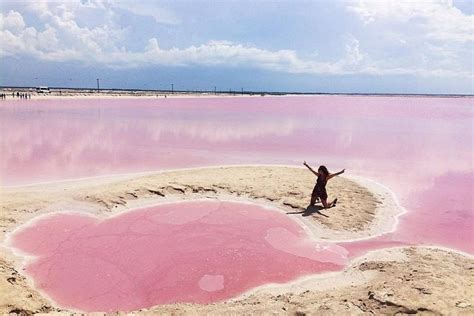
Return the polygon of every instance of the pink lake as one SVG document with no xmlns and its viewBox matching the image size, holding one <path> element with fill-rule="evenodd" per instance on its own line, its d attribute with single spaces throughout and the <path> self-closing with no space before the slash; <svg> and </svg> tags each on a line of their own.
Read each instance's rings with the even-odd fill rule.
<svg viewBox="0 0 474 316">
<path fill-rule="evenodd" d="M 231 202 L 202 201 L 168 204 L 132 211 L 109 219 L 100 219 L 80 214 L 55 214 L 44 218 L 16 233 L 13 240 L 15 247 L 36 258 L 26 267 L 26 272 L 34 278 L 35 284 L 61 306 L 84 311 L 126 311 L 149 307 L 159 304 L 182 302 L 207 303 L 230 298 L 244 291 L 269 282 L 284 283 L 303 275 L 340 269 L 347 262 L 346 249 L 333 244 L 312 242 L 306 235 L 303 229 L 283 213 L 263 209 L 259 206 Z"/>
<path fill-rule="evenodd" d="M 303 96 L 297 97 L 215 98 L 183 99 L 59 100 L 34 100 L 0 103 L 0 176 L 3 187 L 94 176 L 202 166 L 252 164 L 283 164 L 300 166 L 303 160 L 315 165 L 324 164 L 331 170 L 346 168 L 346 173 L 367 177 L 384 185 L 394 192 L 407 213 L 400 217 L 396 231 L 373 239 L 337 244 L 348 251 L 349 259 L 373 249 L 409 244 L 442 246 L 474 254 L 474 208 L 473 125 L 474 115 L 473 98 L 337 96 Z M 223 296 L 215 296 L 207 301 L 213 301 L 233 296 L 256 284 L 241 283 L 232 288 L 225 279 L 210 273 L 201 283 L 205 289 L 218 288 L 224 282 Z M 317 270 L 304 270 L 283 277 L 288 280 Z M 327 262 L 322 264 L 321 271 L 328 271 Z M 287 225 L 295 225 L 289 219 Z"/>
</svg>

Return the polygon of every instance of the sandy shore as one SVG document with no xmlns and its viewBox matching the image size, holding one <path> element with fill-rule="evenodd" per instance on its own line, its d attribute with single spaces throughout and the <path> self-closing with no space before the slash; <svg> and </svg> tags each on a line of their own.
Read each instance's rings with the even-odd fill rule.
<svg viewBox="0 0 474 316">
<path fill-rule="evenodd" d="M 404 212 L 391 192 L 381 185 L 366 179 L 355 177 L 339 177 L 328 184 L 329 198 L 338 196 L 339 204 L 330 210 L 322 210 L 318 207 L 307 210 L 308 201 L 316 178 L 304 168 L 273 166 L 237 166 L 179 170 L 146 174 L 95 178 L 19 187 L 3 188 L 1 194 L 0 236 L 3 246 L 0 261 L 0 313 L 16 312 L 47 312 L 68 313 L 56 306 L 33 288 L 27 278 L 21 274 L 22 259 L 14 254 L 8 246 L 8 235 L 18 227 L 39 216 L 58 211 L 74 210 L 105 217 L 124 212 L 137 207 L 167 202 L 205 198 L 242 201 L 271 206 L 304 225 L 314 238 L 329 240 L 347 240 L 371 237 L 394 229 L 397 223 L 397 217 Z M 350 266 L 341 272 L 312 276 L 284 285 L 269 285 L 255 289 L 235 299 L 225 302 L 207 305 L 180 304 L 153 308 L 148 313 L 230 314 L 269 313 L 291 314 L 314 313 L 330 314 L 341 313 L 403 313 L 422 312 L 445 313 L 473 313 L 474 281 L 474 260 L 470 257 L 440 249 L 412 247 L 380 250 L 353 261 Z"/>
<path fill-rule="evenodd" d="M 3 188 L 2 195 L 2 216 L 0 220 L 0 226 L 8 231 L 38 215 L 73 208 L 96 215 L 106 216 L 138 207 L 164 202 L 206 198 L 214 198 L 244 201 L 272 206 L 286 213 L 307 226 L 315 238 L 339 241 L 371 237 L 392 230 L 396 222 L 396 217 L 404 211 L 398 205 L 390 191 L 372 181 L 358 177 L 338 177 L 330 181 L 327 188 L 330 200 L 337 197 L 339 202 L 336 207 L 323 211 L 320 204 L 308 209 L 309 200 L 315 181 L 314 175 L 304 168 L 273 166 L 239 166 L 233 167 L 201 168 L 162 172 L 138 176 L 128 175 L 109 178 L 105 177 L 21 187 Z M 0 232 L 0 238 L 5 236 Z"/>
<path fill-rule="evenodd" d="M 271 96 L 282 96 L 287 97 L 291 96 L 306 97 L 327 97 L 331 96 L 338 97 L 344 96 L 351 97 L 382 97 L 427 98 L 472 98 L 472 95 L 444 94 L 405 94 L 375 93 L 371 94 L 359 93 L 302 93 L 274 92 L 242 91 L 196 91 L 189 91 L 153 90 L 101 89 L 98 93 L 96 88 L 83 89 L 59 88 L 50 88 L 51 93 L 37 93 L 34 87 L 15 88 L 11 87 L 0 88 L 0 93 L 6 93 L 6 101 L 15 101 L 20 99 L 16 97 L 11 97 L 13 92 L 25 93 L 30 94 L 32 100 L 63 99 L 102 99 L 119 98 L 123 99 L 132 98 L 146 98 L 150 99 L 163 98 L 190 98 L 254 97 Z"/>
<path fill-rule="evenodd" d="M 201 93 L 195 92 L 147 91 L 132 91 L 134 90 L 125 91 L 102 90 L 99 92 L 93 89 L 87 90 L 62 90 L 54 89 L 51 93 L 43 94 L 39 94 L 34 91 L 34 89 L 12 89 L 14 90 L 0 91 L 0 93 L 5 93 L 7 97 L 4 101 L 13 101 L 24 100 L 17 97 L 12 97 L 12 92 L 27 93 L 32 98 L 25 101 L 34 100 L 69 99 L 122 99 L 132 99 L 143 98 L 148 99 L 183 98 L 206 98 L 239 97 L 260 97 L 263 95 L 259 93 L 248 94 L 250 93 L 232 92 L 220 92 L 216 93 L 210 92 L 203 92 Z"/>
</svg>

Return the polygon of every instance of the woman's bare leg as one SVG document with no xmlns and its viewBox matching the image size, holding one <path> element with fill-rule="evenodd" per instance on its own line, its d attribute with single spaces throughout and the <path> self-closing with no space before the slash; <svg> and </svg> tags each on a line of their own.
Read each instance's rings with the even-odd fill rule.
<svg viewBox="0 0 474 316">
<path fill-rule="evenodd" d="M 310 204 L 311 206 L 315 205 L 316 201 L 317 203 L 318 197 L 317 195 L 312 195 L 311 198 Z"/>
<path fill-rule="evenodd" d="M 327 202 L 327 199 L 321 199 L 321 201 L 323 205 L 324 208 L 329 208 L 330 207 Z"/>
<path fill-rule="evenodd" d="M 337 198 L 335 199 L 330 203 L 328 205 L 327 200 L 328 199 L 321 199 L 321 201 L 323 205 L 324 208 L 330 208 L 334 206 L 335 206 L 336 202 L 337 202 Z"/>
</svg>

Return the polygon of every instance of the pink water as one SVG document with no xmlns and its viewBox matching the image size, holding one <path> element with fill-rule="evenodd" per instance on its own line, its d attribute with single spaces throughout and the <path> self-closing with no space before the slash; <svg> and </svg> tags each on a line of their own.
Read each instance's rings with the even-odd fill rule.
<svg viewBox="0 0 474 316">
<path fill-rule="evenodd" d="M 33 277 L 37 285 L 61 305 L 85 311 L 126 311 L 149 307 L 154 305 L 181 302 L 207 303 L 232 297 L 248 289 L 270 282 L 282 283 L 310 273 L 339 270 L 346 262 L 346 250 L 340 246 L 310 241 L 301 227 L 281 213 L 263 209 L 259 206 L 229 202 L 202 201 L 163 205 L 129 212 L 119 216 L 103 220 L 79 214 L 59 214 L 48 217 L 18 232 L 13 239 L 16 247 L 37 258 L 27 267 L 27 273 Z"/>
<path fill-rule="evenodd" d="M 15 185 L 91 176 L 198 166 L 210 166 L 222 164 L 287 164 L 300 165 L 304 159 L 314 165 L 325 164 L 331 171 L 346 167 L 347 173 L 368 177 L 382 183 L 394 192 L 401 204 L 408 212 L 402 216 L 395 232 L 366 241 L 338 244 L 348 250 L 350 258 L 372 249 L 404 244 L 440 245 L 474 254 L 474 210 L 473 206 L 474 168 L 473 123 L 474 115 L 473 98 L 371 97 L 319 96 L 315 97 L 276 97 L 205 99 L 66 100 L 0 103 L 0 174 L 3 185 Z M 205 285 L 222 282 L 220 277 L 210 277 L 202 281 Z"/>
</svg>

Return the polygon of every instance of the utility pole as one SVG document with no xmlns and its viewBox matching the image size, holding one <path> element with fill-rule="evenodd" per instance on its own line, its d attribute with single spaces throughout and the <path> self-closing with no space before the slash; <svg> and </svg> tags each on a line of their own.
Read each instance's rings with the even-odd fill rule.
<svg viewBox="0 0 474 316">
<path fill-rule="evenodd" d="M 174 94 L 174 85 L 172 82 L 171 86 L 172 90 L 171 88 L 172 91 L 172 94 Z"/>
<path fill-rule="evenodd" d="M 100 88 L 99 81 L 101 80 L 99 78 L 95 79 L 97 80 L 97 92 L 99 92 Z"/>
<path fill-rule="evenodd" d="M 214 85 L 214 94 L 217 95 L 216 85 L 215 87 Z"/>
<path fill-rule="evenodd" d="M 241 88 L 241 93 L 243 96 L 244 93 L 243 88 Z"/>
</svg>

